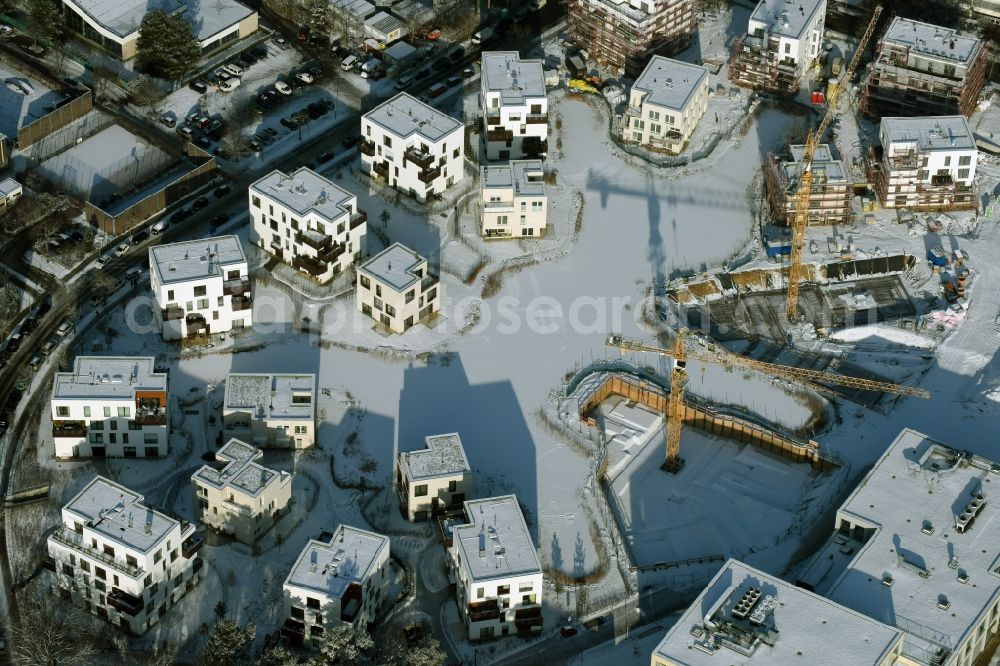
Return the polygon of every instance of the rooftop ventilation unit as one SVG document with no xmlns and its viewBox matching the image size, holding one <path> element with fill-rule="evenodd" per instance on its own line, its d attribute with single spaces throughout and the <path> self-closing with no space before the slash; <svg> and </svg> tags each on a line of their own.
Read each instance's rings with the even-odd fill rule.
<svg viewBox="0 0 1000 666">
<path fill-rule="evenodd" d="M 890 573 L 883 574 L 882 581 L 881 581 L 883 586 L 891 588 L 894 584 L 894 580 Z"/>
<path fill-rule="evenodd" d="M 763 625 L 767 618 L 776 606 L 777 601 L 775 596 L 769 594 L 764 596 L 762 600 L 754 607 L 749 617 L 749 622 L 754 625 Z"/>
<path fill-rule="evenodd" d="M 758 602 L 761 596 L 761 590 L 758 588 L 750 587 L 744 593 L 740 599 L 736 604 L 732 611 L 732 616 L 737 619 L 746 619 L 755 606 Z"/>
<path fill-rule="evenodd" d="M 986 505 L 986 501 L 985 496 L 981 488 L 972 493 L 972 499 L 966 505 L 961 514 L 957 516 L 955 521 L 956 531 L 963 533 L 970 528 L 974 520 Z"/>
</svg>

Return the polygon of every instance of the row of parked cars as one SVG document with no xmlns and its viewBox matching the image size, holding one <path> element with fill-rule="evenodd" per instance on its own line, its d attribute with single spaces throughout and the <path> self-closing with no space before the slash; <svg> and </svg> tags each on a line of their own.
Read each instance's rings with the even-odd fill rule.
<svg viewBox="0 0 1000 666">
<path fill-rule="evenodd" d="M 266 59 L 269 55 L 266 46 L 258 45 L 242 54 L 233 60 L 221 66 L 203 78 L 195 80 L 189 83 L 189 87 L 200 94 L 205 94 L 212 84 L 225 92 L 230 92 L 238 88 L 241 82 L 241 78 L 247 69 L 261 60 Z"/>
</svg>

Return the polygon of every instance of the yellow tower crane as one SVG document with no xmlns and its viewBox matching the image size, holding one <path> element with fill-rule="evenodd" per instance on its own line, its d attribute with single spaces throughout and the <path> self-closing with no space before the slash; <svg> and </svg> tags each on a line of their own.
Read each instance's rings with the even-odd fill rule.
<svg viewBox="0 0 1000 666">
<path fill-rule="evenodd" d="M 678 332 L 671 349 L 662 348 L 616 334 L 610 335 L 606 341 L 606 346 L 628 351 L 654 353 L 672 360 L 673 366 L 670 375 L 670 385 L 667 408 L 665 469 L 672 473 L 678 472 L 683 463 L 680 457 L 680 440 L 684 414 L 684 392 L 687 379 L 687 361 L 691 359 L 704 363 L 718 364 L 728 368 L 744 368 L 761 372 L 765 374 L 804 384 L 814 389 L 825 390 L 818 384 L 832 384 L 870 391 L 896 394 L 927 399 L 931 395 L 924 389 L 855 377 L 765 362 L 747 358 L 730 352 L 719 346 L 708 350 L 687 350 L 685 341 L 688 331 L 682 328 Z"/>
<path fill-rule="evenodd" d="M 791 255 L 786 296 L 786 316 L 791 322 L 797 318 L 799 289 L 803 277 L 804 269 L 802 264 L 813 175 L 811 168 L 815 150 L 833 119 L 838 112 L 839 101 L 856 69 L 868 42 L 873 34 L 882 10 L 881 5 L 876 5 L 871 20 L 859 42 L 845 74 L 829 94 L 827 100 L 827 110 L 816 130 L 808 134 L 799 166 L 800 171 L 792 229 Z"/>
</svg>

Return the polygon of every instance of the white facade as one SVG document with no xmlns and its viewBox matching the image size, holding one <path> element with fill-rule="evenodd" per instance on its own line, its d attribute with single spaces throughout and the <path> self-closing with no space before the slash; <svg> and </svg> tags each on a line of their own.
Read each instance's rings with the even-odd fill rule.
<svg viewBox="0 0 1000 666">
<path fill-rule="evenodd" d="M 535 548 L 516 497 L 508 495 L 465 502 L 465 516 L 468 523 L 454 527 L 452 531 L 453 542 L 449 552 L 449 563 L 455 584 L 459 611 L 468 629 L 468 636 L 472 641 L 517 633 L 533 633 L 541 631 L 543 623 L 541 609 L 543 575 Z"/>
<path fill-rule="evenodd" d="M 155 371 L 155 357 L 115 357 L 81 356 L 76 358 L 71 372 L 55 373 L 50 401 L 53 440 L 56 458 L 98 457 L 158 457 L 168 454 L 169 430 L 168 373 Z"/>
<path fill-rule="evenodd" d="M 784 0 L 760 0 L 752 13 L 748 23 L 748 37 L 761 38 L 768 42 L 777 40 L 776 54 L 780 61 L 788 62 L 797 66 L 797 71 L 801 72 L 819 56 L 825 22 L 826 0 L 804 0 L 799 3 L 791 3 Z"/>
<path fill-rule="evenodd" d="M 401 20 L 390 14 L 380 11 L 364 20 L 364 30 L 365 36 L 374 39 L 384 45 L 390 44 L 402 38 L 407 34 L 405 26 Z"/>
<path fill-rule="evenodd" d="M 56 583 L 62 594 L 89 612 L 131 633 L 141 634 L 160 621 L 166 611 L 199 581 L 203 561 L 195 555 L 203 543 L 195 534 L 195 526 L 166 515 L 144 504 L 143 496 L 98 475 L 62 509 L 62 524 L 48 536 L 46 567 L 55 572 Z"/>
<path fill-rule="evenodd" d="M 546 153 L 548 132 L 547 100 L 542 60 L 522 60 L 516 51 L 504 52 L 483 52 L 481 60 L 481 88 L 480 99 L 484 120 L 484 135 L 486 139 L 486 156 L 488 160 L 503 160 L 541 157 Z"/>
<path fill-rule="evenodd" d="M 289 640 L 315 646 L 326 632 L 344 623 L 363 628 L 374 619 L 385 602 L 390 548 L 390 538 L 372 532 L 340 524 L 326 540 L 311 539 L 302 550 L 283 585 L 286 619 L 280 633 Z"/>
<path fill-rule="evenodd" d="M 290 176 L 275 170 L 249 187 L 249 208 L 252 224 L 252 244 L 273 255 L 321 282 L 328 281 L 345 270 L 360 258 L 367 229 L 367 215 L 357 207 L 357 197 L 306 167 L 301 167 Z"/>
<path fill-rule="evenodd" d="M 709 93 L 709 79 L 707 70 L 699 66 L 654 55 L 630 90 L 629 101 L 622 125 L 622 139 L 675 154 L 683 150 L 707 109 Z"/>
<path fill-rule="evenodd" d="M 425 436 L 425 449 L 399 452 L 396 463 L 396 486 L 403 511 L 411 522 L 427 520 L 437 512 L 462 506 L 473 490 L 473 475 L 458 433 Z"/>
<path fill-rule="evenodd" d="M 291 474 L 285 471 L 274 471 L 255 462 L 263 456 L 262 451 L 237 439 L 231 439 L 216 454 L 216 464 L 202 466 L 191 478 L 196 502 L 196 516 L 202 523 L 222 533 L 230 534 L 243 543 L 253 544 L 269 529 L 285 511 L 291 498 Z"/>
<path fill-rule="evenodd" d="M 481 192 L 481 235 L 486 238 L 506 238 L 539 237 L 544 235 L 547 225 L 548 200 L 544 180 L 544 170 L 541 160 L 515 160 L 506 165 L 499 166 L 482 166 L 480 182 Z"/>
<path fill-rule="evenodd" d="M 154 314 L 164 340 L 178 340 L 201 335 L 221 333 L 250 327 L 252 323 L 251 289 L 246 259 L 238 237 L 230 235 L 155 246 L 149 249 L 151 289 L 160 311 Z"/>
<path fill-rule="evenodd" d="M 406 93 L 400 93 L 362 116 L 361 123 L 362 140 L 359 144 L 363 170 L 374 178 L 379 178 L 398 190 L 408 193 L 422 201 L 435 194 L 439 194 L 464 178 L 464 127 L 461 122 L 419 101 Z"/>
<path fill-rule="evenodd" d="M 428 321 L 430 317 L 440 310 L 442 286 L 437 275 L 430 273 L 426 259 L 399 243 L 395 243 L 359 267 L 357 277 L 356 302 L 357 309 L 394 333 L 402 333 L 415 324 Z"/>
<path fill-rule="evenodd" d="M 21 184 L 12 178 L 7 178 L 0 181 L 0 215 L 2 215 L 12 208 L 23 194 L 23 188 Z M 0 140 L 2 140 L 2 135 L 0 135 Z"/>
<path fill-rule="evenodd" d="M 316 374 L 287 374 L 231 373 L 227 376 L 223 409 L 223 427 L 227 436 L 243 439 L 258 447 L 301 449 L 313 446 L 315 441 Z"/>
<path fill-rule="evenodd" d="M 978 154 L 973 134 L 964 116 L 932 116 L 883 118 L 880 125 L 880 135 L 887 180 L 884 206 L 889 207 L 916 206 L 926 198 L 924 194 L 929 187 L 959 188 L 967 190 L 972 187 L 976 173 Z"/>
</svg>

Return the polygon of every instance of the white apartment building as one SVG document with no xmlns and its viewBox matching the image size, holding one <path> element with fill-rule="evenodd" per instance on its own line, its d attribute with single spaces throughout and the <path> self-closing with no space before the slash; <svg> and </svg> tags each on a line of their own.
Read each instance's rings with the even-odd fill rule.
<svg viewBox="0 0 1000 666">
<path fill-rule="evenodd" d="M 801 663 L 817 666 L 901 666 L 903 635 L 901 631 L 730 558 L 652 652 L 650 666 L 729 666 L 736 663 L 746 666 Z"/>
<path fill-rule="evenodd" d="M 621 126 L 623 140 L 674 154 L 681 153 L 707 109 L 709 93 L 709 82 L 708 71 L 703 67 L 655 55 L 649 62 L 630 90 L 629 101 Z"/>
<path fill-rule="evenodd" d="M 456 588 L 459 609 L 472 641 L 517 633 L 536 633 L 542 630 L 542 572 L 535 548 L 516 497 L 512 495 L 465 501 L 465 516 L 468 523 L 454 527 L 452 532 L 453 540 L 449 553 L 449 563 Z"/>
<path fill-rule="evenodd" d="M 438 276 L 429 272 L 427 260 L 403 245 L 397 242 L 370 259 L 357 270 L 356 308 L 393 333 L 402 333 L 417 323 L 426 323 L 440 308 L 442 287 Z"/>
<path fill-rule="evenodd" d="M 747 34 L 737 42 L 730 70 L 730 79 L 738 85 L 782 94 L 796 92 L 806 71 L 819 56 L 825 26 L 826 0 L 805 0 L 795 3 L 784 0 L 760 0 L 748 20 Z"/>
<path fill-rule="evenodd" d="M 990 492 L 1000 470 L 1000 465 L 964 449 L 953 449 L 910 429 L 903 430 L 837 512 L 835 532 L 802 573 L 797 584 L 813 590 L 848 608 L 904 631 L 901 665 L 971 666 L 983 652 L 991 636 L 1000 629 L 1000 564 L 996 544 L 1000 543 L 1000 524 Z M 975 442 L 963 442 L 963 446 L 976 446 Z"/>
<path fill-rule="evenodd" d="M 425 449 L 399 452 L 396 463 L 395 477 L 402 510 L 411 522 L 427 520 L 439 512 L 461 507 L 473 491 L 473 474 L 458 433 L 425 436 Z"/>
<path fill-rule="evenodd" d="M 156 371 L 154 357 L 79 356 L 75 359 L 72 371 L 55 373 L 50 402 L 53 440 L 56 458 L 106 457 L 158 457 L 168 454 L 169 432 L 168 405 L 168 373 Z"/>
<path fill-rule="evenodd" d="M 484 121 L 484 135 L 486 139 L 486 159 L 491 160 L 502 160 L 543 157 L 547 150 L 548 122 L 548 108 L 542 60 L 534 59 L 522 60 L 517 51 L 498 51 L 481 53 L 481 88 L 480 99 Z"/>
<path fill-rule="evenodd" d="M 405 93 L 400 93 L 362 116 L 361 123 L 362 141 L 358 144 L 363 168 L 371 177 L 381 179 L 391 186 L 422 201 L 436 194 L 440 194 L 464 178 L 464 127 L 462 123 Z"/>
<path fill-rule="evenodd" d="M 375 618 L 385 601 L 389 571 L 390 541 L 388 537 L 364 530 L 340 524 L 332 533 L 319 540 L 311 539 L 301 551 L 283 585 L 286 620 L 281 629 L 282 636 L 295 643 L 316 646 L 326 632 L 344 623 L 363 628 Z"/>
<path fill-rule="evenodd" d="M 144 504 L 142 495 L 103 477 L 97 476 L 62 509 L 62 524 L 47 537 L 45 567 L 54 572 L 56 585 L 62 595 L 87 611 L 133 634 L 141 634 L 161 620 L 165 612 L 201 579 L 200 571 L 205 563 L 196 554 L 203 544 L 201 538 L 195 535 L 195 525 L 177 519 Z"/>
<path fill-rule="evenodd" d="M 6 178 L 0 181 L 0 215 L 4 214 L 13 207 L 23 194 L 23 187 L 19 182 L 12 178 Z"/>
<path fill-rule="evenodd" d="M 301 449 L 313 446 L 315 441 L 316 374 L 305 374 L 229 373 L 226 380 L 223 408 L 223 427 L 227 436 L 239 438 L 263 448 L 280 448 Z"/>
<path fill-rule="evenodd" d="M 481 166 L 481 235 L 486 238 L 543 237 L 547 227 L 548 198 L 546 192 L 542 160 L 515 160 L 506 165 Z"/>
<path fill-rule="evenodd" d="M 975 208 L 977 202 L 973 187 L 976 171 L 978 153 L 973 132 L 964 116 L 907 117 L 883 118 L 880 125 L 881 158 L 876 165 L 875 182 L 884 206 L 888 208 L 943 209 Z"/>
<path fill-rule="evenodd" d="M 165 340 L 181 340 L 248 328 L 252 323 L 251 289 L 246 258 L 239 239 L 236 235 L 222 236 L 153 246 L 149 249 L 151 289 L 160 311 L 156 319 Z"/>
<path fill-rule="evenodd" d="M 251 545 L 267 532 L 285 511 L 290 501 L 292 475 L 285 471 L 276 471 L 265 467 L 257 462 L 264 454 L 261 450 L 234 438 L 229 440 L 215 455 L 215 463 L 203 466 L 191 476 L 196 502 L 196 516 L 202 523 L 222 533 L 231 535 L 241 542 Z"/>
<path fill-rule="evenodd" d="M 301 167 L 289 176 L 276 169 L 249 187 L 249 207 L 252 223 L 252 244 L 273 255 L 321 282 L 326 282 L 345 270 L 360 258 L 367 229 L 367 214 L 358 208 L 356 196 L 306 167 Z"/>
</svg>

